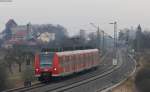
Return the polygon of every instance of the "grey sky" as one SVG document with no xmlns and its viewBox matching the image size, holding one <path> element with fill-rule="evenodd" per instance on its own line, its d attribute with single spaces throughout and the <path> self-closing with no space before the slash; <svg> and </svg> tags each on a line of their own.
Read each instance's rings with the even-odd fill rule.
<svg viewBox="0 0 150 92">
<path fill-rule="evenodd" d="M 25 24 L 29 22 L 33 23 L 34 24 L 46 24 L 44 23 L 60 24 L 67 28 L 70 33 L 76 33 L 80 28 L 85 29 L 92 30 L 90 29 L 95 30 L 92 26 L 89 25 L 90 21 L 98 25 L 99 24 L 101 29 L 105 30 L 107 33 L 112 34 L 113 32 L 113 26 L 108 24 L 108 23 L 114 21 L 112 20 L 117 20 L 119 29 L 121 28 L 135 26 L 139 24 L 140 23 L 145 28 L 149 28 L 150 20 L 149 21 L 150 15 L 150 11 L 149 13 L 150 7 L 150 1 L 148 0 L 13 0 L 13 2 L 9 3 L 0 2 L 0 30 L 4 29 L 4 25 L 8 20 L 9 18 L 13 18 L 19 24 Z"/>
</svg>

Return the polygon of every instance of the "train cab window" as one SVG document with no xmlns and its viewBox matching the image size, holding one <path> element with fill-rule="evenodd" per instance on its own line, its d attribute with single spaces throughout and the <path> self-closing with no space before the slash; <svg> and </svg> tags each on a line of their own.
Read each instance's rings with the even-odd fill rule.
<svg viewBox="0 0 150 92">
<path fill-rule="evenodd" d="M 54 53 L 52 52 L 48 53 L 41 53 L 40 56 L 40 66 L 43 67 L 48 67 L 52 66 L 53 56 L 54 58 Z"/>
</svg>

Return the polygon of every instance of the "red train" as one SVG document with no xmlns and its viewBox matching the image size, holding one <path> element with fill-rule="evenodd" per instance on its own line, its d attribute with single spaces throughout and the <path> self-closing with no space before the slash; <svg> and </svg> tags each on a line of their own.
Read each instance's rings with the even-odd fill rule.
<svg viewBox="0 0 150 92">
<path fill-rule="evenodd" d="M 87 50 L 80 50 L 72 51 L 56 52 L 41 52 L 40 54 L 36 54 L 35 57 L 35 76 L 39 78 L 40 80 L 44 78 L 57 77 L 61 77 L 69 75 L 74 73 L 83 71 L 88 69 L 95 68 L 99 65 L 100 61 L 100 57 L 98 49 L 89 49 Z"/>
</svg>

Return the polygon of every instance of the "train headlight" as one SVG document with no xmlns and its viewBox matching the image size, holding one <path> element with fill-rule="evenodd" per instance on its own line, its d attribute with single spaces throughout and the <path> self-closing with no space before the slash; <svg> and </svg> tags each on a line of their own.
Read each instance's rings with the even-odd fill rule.
<svg viewBox="0 0 150 92">
<path fill-rule="evenodd" d="M 37 72 L 40 70 L 37 68 L 36 71 Z"/>
<path fill-rule="evenodd" d="M 54 68 L 55 71 L 58 69 Z"/>
</svg>

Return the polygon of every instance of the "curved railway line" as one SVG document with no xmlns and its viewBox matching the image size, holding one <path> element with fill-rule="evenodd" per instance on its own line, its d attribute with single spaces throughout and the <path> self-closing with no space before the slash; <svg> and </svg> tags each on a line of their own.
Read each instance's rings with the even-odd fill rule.
<svg viewBox="0 0 150 92">
<path fill-rule="evenodd" d="M 98 80 L 96 79 L 101 79 L 108 75 L 112 74 L 112 72 L 120 70 L 118 71 L 122 70 L 119 68 L 122 68 L 120 67 L 125 68 L 128 64 L 129 63 L 123 64 L 123 62 L 119 62 L 117 66 L 112 66 L 112 52 L 108 54 L 103 58 L 103 62 L 101 62 L 100 67 L 95 71 L 90 72 L 76 76 L 72 77 L 68 79 L 65 79 L 61 81 L 55 82 L 53 82 L 46 84 L 39 83 L 32 86 L 28 88 L 22 88 L 14 89 L 6 91 L 4 92 L 60 92 L 68 90 L 79 86 L 87 83 L 91 81 Z M 104 89 L 103 87 L 102 89 L 98 89 L 100 90 Z"/>
</svg>

